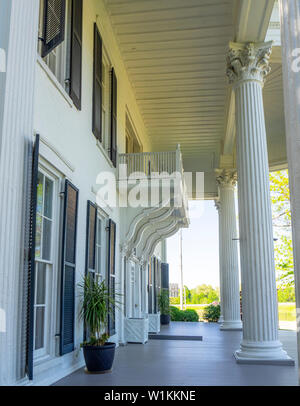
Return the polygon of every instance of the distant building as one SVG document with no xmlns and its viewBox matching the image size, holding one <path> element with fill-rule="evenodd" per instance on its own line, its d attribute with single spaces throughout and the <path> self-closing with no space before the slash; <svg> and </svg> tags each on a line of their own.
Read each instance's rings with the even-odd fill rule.
<svg viewBox="0 0 300 406">
<path fill-rule="evenodd" d="M 169 286 L 169 296 L 172 297 L 177 297 L 175 298 L 179 297 L 179 287 L 177 283 L 170 283 Z"/>
</svg>

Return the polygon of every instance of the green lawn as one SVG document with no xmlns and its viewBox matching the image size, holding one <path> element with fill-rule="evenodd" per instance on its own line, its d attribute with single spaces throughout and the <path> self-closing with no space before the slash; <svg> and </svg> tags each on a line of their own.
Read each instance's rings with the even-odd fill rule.
<svg viewBox="0 0 300 406">
<path fill-rule="evenodd" d="M 279 320 L 282 321 L 295 321 L 296 319 L 296 307 L 295 303 L 279 303 L 278 308 Z M 190 305 L 186 305 L 185 309 L 192 309 L 196 310 L 199 316 L 199 321 L 203 321 L 202 317 L 204 309 L 206 305 L 201 304 L 199 305 L 192 304 Z M 180 308 L 180 305 L 171 305 L 179 308 Z"/>
<path fill-rule="evenodd" d="M 294 303 L 279 303 L 278 307 L 279 319 L 281 321 L 295 321 L 296 319 L 296 304 Z"/>
</svg>

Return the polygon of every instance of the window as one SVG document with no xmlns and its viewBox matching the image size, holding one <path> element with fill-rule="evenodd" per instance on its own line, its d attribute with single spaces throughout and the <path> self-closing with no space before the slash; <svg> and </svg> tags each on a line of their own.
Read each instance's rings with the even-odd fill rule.
<svg viewBox="0 0 300 406">
<path fill-rule="evenodd" d="M 55 188 L 55 180 L 48 174 L 40 169 L 38 173 L 37 196 L 36 238 L 36 244 L 35 257 L 36 263 L 34 303 L 34 354 L 35 358 L 46 355 L 49 351 L 49 331 L 51 312 L 51 297 L 54 261 L 53 248 L 55 220 L 54 216 L 55 210 L 54 192 Z"/>
<path fill-rule="evenodd" d="M 153 303 L 152 299 L 153 293 L 153 282 L 152 278 L 153 272 L 152 266 L 153 262 L 152 258 L 151 258 L 148 265 L 148 313 L 151 314 L 153 313 L 153 308 L 152 303 Z"/>
<path fill-rule="evenodd" d="M 82 55 L 82 14 L 83 0 L 40 0 L 39 34 L 38 51 L 42 58 L 62 86 L 72 99 L 76 107 L 80 110 L 81 106 Z"/>
<path fill-rule="evenodd" d="M 108 236 L 109 243 L 108 266 L 108 272 L 107 279 L 108 289 L 111 296 L 115 299 L 115 289 L 116 285 L 115 282 L 116 278 L 115 269 L 116 245 L 116 224 L 111 220 L 109 220 L 109 238 Z M 109 333 L 111 337 L 115 332 L 115 315 L 113 315 L 108 317 L 108 323 Z"/>
<path fill-rule="evenodd" d="M 128 115 L 126 113 L 126 153 L 139 153 L 143 151 L 143 149 L 140 141 L 139 140 L 133 125 L 130 120 Z"/>
<path fill-rule="evenodd" d="M 93 110 L 92 129 L 93 133 L 98 140 L 102 143 L 103 141 L 103 137 L 102 108 L 103 102 L 102 100 L 103 96 L 103 92 L 102 85 L 103 81 L 102 74 L 103 76 L 102 49 L 102 39 L 100 34 L 96 22 L 94 25 L 94 61 L 93 84 Z"/>
<path fill-rule="evenodd" d="M 72 3 L 71 0 L 66 0 L 65 14 L 66 16 L 64 20 L 64 40 L 49 53 L 43 59 L 44 61 L 60 83 L 69 94 L 70 62 L 70 48 L 71 38 L 70 34 L 71 22 L 71 12 L 70 7 Z M 45 26 L 44 22 L 46 9 L 46 0 L 40 0 L 39 34 L 39 46 L 38 50 L 40 55 L 43 56 L 43 49 L 45 30 Z M 49 3 L 49 8 L 53 10 L 55 5 L 54 1 Z"/>
<path fill-rule="evenodd" d="M 110 139 L 109 135 L 110 129 L 110 122 L 109 118 L 110 112 L 110 78 L 111 64 L 109 60 L 108 55 L 103 48 L 102 71 L 102 128 L 102 133 L 103 135 L 102 140 L 102 144 L 109 155 L 110 153 Z"/>
<path fill-rule="evenodd" d="M 104 236 L 105 230 L 105 222 L 104 217 L 101 216 L 100 212 L 95 204 L 88 200 L 87 205 L 87 228 L 86 251 L 86 273 L 88 273 L 99 281 L 103 281 L 105 278 L 106 261 L 105 258 L 105 240 Z"/>
<path fill-rule="evenodd" d="M 105 255 L 106 251 L 104 234 L 105 232 L 105 228 L 104 226 L 105 222 L 103 218 L 98 213 L 97 219 L 97 223 L 96 244 L 96 277 L 99 281 L 103 281 L 105 278 L 106 260 L 105 262 L 106 257 Z"/>
</svg>

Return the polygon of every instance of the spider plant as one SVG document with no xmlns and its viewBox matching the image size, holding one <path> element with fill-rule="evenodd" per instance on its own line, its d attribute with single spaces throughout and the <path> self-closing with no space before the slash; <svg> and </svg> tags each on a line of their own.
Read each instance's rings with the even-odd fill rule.
<svg viewBox="0 0 300 406">
<path fill-rule="evenodd" d="M 80 309 L 79 316 L 81 320 L 83 320 L 89 332 L 90 340 L 81 344 L 84 345 L 103 346 L 109 338 L 108 329 L 108 316 L 114 317 L 115 309 L 119 303 L 110 293 L 105 281 L 99 282 L 90 276 L 85 276 L 82 282 L 78 284 L 80 291 Z"/>
</svg>

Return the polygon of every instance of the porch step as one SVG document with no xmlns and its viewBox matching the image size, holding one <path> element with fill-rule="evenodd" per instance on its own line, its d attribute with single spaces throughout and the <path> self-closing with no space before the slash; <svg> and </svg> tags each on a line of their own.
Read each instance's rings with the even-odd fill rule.
<svg viewBox="0 0 300 406">
<path fill-rule="evenodd" d="M 203 341 L 203 337 L 201 336 L 183 335 L 175 335 L 157 334 L 149 334 L 149 339 L 156 340 L 173 340 L 192 341 Z"/>
</svg>

